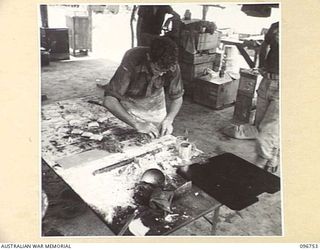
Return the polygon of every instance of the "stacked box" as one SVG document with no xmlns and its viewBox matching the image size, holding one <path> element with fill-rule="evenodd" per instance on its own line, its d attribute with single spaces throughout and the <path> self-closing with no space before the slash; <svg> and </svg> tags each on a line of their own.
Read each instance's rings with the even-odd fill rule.
<svg viewBox="0 0 320 250">
<path fill-rule="evenodd" d="M 192 81 L 196 78 L 202 76 L 207 68 L 218 71 L 220 63 L 221 54 L 219 53 L 213 53 L 211 54 L 207 53 L 203 53 L 191 54 L 183 50 L 181 50 L 180 55 L 180 64 L 182 76 L 182 79 L 189 81 Z"/>
<path fill-rule="evenodd" d="M 182 62 L 183 63 L 180 63 L 182 78 L 182 79 L 186 80 L 191 81 L 195 78 L 202 76 L 207 68 L 213 69 L 213 62 L 208 62 L 197 64 L 190 64 Z"/>
<path fill-rule="evenodd" d="M 189 53 L 184 50 L 181 50 L 180 53 L 180 61 L 185 63 L 192 64 L 199 64 L 209 62 L 213 62 L 217 56 L 215 53 L 210 54 L 208 53 L 201 53 L 193 54 Z"/>
<path fill-rule="evenodd" d="M 256 95 L 257 97 L 256 91 L 258 87 L 261 80 L 261 76 L 257 73 L 247 69 L 240 69 L 240 77 L 239 88 L 237 92 L 237 95 L 233 117 L 236 122 L 245 123 L 254 123 L 254 118 L 256 101 Z"/>
<path fill-rule="evenodd" d="M 239 80 L 237 79 L 232 79 L 227 73 L 223 77 L 215 76 L 208 75 L 197 78 L 194 81 L 193 100 L 198 103 L 215 109 L 222 109 L 230 106 L 235 103 Z"/>
<path fill-rule="evenodd" d="M 216 32 L 212 34 L 208 33 L 200 33 L 198 38 L 197 45 L 197 51 L 210 50 L 215 49 L 219 46 L 220 42 L 220 33 Z"/>
</svg>

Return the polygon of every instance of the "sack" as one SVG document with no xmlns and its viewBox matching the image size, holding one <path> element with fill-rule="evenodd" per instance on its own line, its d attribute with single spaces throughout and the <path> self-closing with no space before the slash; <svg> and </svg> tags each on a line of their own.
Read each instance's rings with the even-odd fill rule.
<svg viewBox="0 0 320 250">
<path fill-rule="evenodd" d="M 171 205 L 174 194 L 174 192 L 172 191 L 164 191 L 159 188 L 155 189 L 151 196 L 150 203 L 149 202 L 150 207 L 154 209 L 158 208 L 168 212 L 171 213 Z"/>
<path fill-rule="evenodd" d="M 244 124 L 238 125 L 233 124 L 223 130 L 223 133 L 228 136 L 233 138 L 240 139 L 256 139 L 259 133 L 257 128 L 253 125 L 248 124 Z"/>
</svg>

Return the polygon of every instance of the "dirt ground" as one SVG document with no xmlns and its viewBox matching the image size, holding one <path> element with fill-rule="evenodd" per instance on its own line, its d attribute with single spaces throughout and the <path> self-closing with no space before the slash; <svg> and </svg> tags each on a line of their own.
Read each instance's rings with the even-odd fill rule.
<svg viewBox="0 0 320 250">
<path fill-rule="evenodd" d="M 249 161 L 253 161 L 255 157 L 255 140 L 239 140 L 228 138 L 220 132 L 223 128 L 230 124 L 234 108 L 232 107 L 217 111 L 193 103 L 191 99 L 185 98 L 182 108 L 174 123 L 174 135 L 182 135 L 186 128 L 189 132 L 189 137 L 203 152 L 213 155 L 228 152 L 233 153 Z M 102 98 L 103 92 L 96 84 L 108 82 L 117 67 L 117 63 L 104 59 L 97 59 L 86 57 L 67 61 L 53 62 L 41 69 L 41 86 L 42 94 L 46 94 L 48 99 L 41 104 L 45 105 L 55 101 L 89 95 L 96 95 Z M 220 210 L 216 234 L 218 236 L 282 236 L 281 191 L 274 194 L 261 194 L 258 202 L 238 212 L 231 210 L 223 205 Z M 67 217 L 59 212 L 58 195 L 66 186 L 52 172 L 48 167 L 43 165 L 43 188 L 47 193 L 50 205 L 46 215 L 43 220 L 43 232 L 49 235 L 57 235 L 59 231 L 61 235 L 70 236 L 107 236 L 113 234 L 98 218 L 90 209 L 82 206 L 82 213 L 72 218 Z M 202 217 L 191 224 L 177 231 L 172 235 L 210 235 L 211 225 L 206 218 Z M 208 215 L 207 218 L 213 215 Z"/>
</svg>

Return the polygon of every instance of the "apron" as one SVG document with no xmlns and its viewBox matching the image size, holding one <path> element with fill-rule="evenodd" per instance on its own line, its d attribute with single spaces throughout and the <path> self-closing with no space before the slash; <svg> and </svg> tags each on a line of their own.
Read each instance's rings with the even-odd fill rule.
<svg viewBox="0 0 320 250">
<path fill-rule="evenodd" d="M 129 97 L 125 99 L 120 101 L 125 110 L 130 114 L 136 119 L 141 122 L 144 121 L 150 122 L 154 124 L 159 128 L 160 123 L 164 120 L 167 114 L 166 110 L 166 106 L 164 90 L 165 89 L 161 88 L 154 95 L 146 97 L 140 98 L 133 98 Z"/>
</svg>

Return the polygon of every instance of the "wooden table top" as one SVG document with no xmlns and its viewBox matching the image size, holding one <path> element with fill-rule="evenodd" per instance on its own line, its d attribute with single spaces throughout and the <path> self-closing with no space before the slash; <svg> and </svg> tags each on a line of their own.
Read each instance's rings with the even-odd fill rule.
<svg viewBox="0 0 320 250">
<path fill-rule="evenodd" d="M 119 141 L 124 141 L 132 139 L 137 135 L 130 127 L 116 118 L 105 108 L 101 106 L 89 103 L 87 102 L 91 100 L 99 102 L 100 101 L 97 97 L 89 96 L 88 97 L 78 98 L 60 101 L 42 106 L 41 113 L 42 122 L 41 123 L 41 129 L 42 157 L 49 162 L 54 162 L 59 159 L 100 147 L 101 142 L 93 140 L 83 137 L 79 134 L 73 134 L 72 131 L 79 130 L 77 131 L 89 132 L 97 135 L 101 135 L 105 132 L 111 132 L 105 136 L 115 135 L 115 139 Z M 97 121 L 101 121 L 98 128 L 89 128 L 88 123 Z"/>
<path fill-rule="evenodd" d="M 136 209 L 142 210 L 133 200 L 134 187 L 138 183 L 144 171 L 151 168 L 158 168 L 166 175 L 166 188 L 176 189 L 187 181 L 175 173 L 181 162 L 175 147 L 176 137 L 169 135 L 147 142 L 136 139 L 140 136 L 128 126 L 116 118 L 103 107 L 89 103 L 88 100 L 100 101 L 94 97 L 87 97 L 67 100 L 42 106 L 42 157 L 61 179 L 69 185 L 115 234 L 118 234 Z M 163 211 L 146 207 L 136 216 L 135 221 L 139 221 L 148 229 L 145 235 L 163 235 L 168 234 L 210 212 L 221 204 L 197 187 L 193 185 L 191 189 L 179 198 L 174 198 L 171 205 L 172 213 L 166 217 Z M 79 129 L 85 132 L 90 132 L 111 138 L 123 144 L 123 151 L 114 153 L 101 149 L 101 142 L 82 137 L 78 134 L 70 133 L 75 129 Z M 94 176 L 95 171 L 115 163 L 156 150 L 156 153 L 151 153 L 130 163 Z M 99 120 L 99 128 L 89 129 L 88 124 Z M 123 235 L 133 235 L 129 228 Z"/>
</svg>

